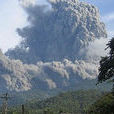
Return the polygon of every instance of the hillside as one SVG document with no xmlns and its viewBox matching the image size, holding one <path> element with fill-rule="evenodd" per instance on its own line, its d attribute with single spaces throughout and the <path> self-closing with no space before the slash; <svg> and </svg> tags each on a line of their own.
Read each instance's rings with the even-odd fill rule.
<svg viewBox="0 0 114 114">
<path fill-rule="evenodd" d="M 26 111 L 30 112 L 28 113 L 31 114 L 45 114 L 42 112 L 46 111 L 44 112 L 48 111 L 47 112 L 46 114 L 59 114 L 60 111 L 63 112 L 70 114 L 85 114 L 87 109 L 98 99 L 99 99 L 103 94 L 104 93 L 96 90 L 90 90 L 86 91 L 82 90 L 83 91 L 79 91 L 69 92 L 71 91 L 63 93 L 62 93 L 54 97 L 50 98 L 49 98 L 45 100 L 40 101 L 36 99 L 37 100 L 33 100 L 27 104 L 25 104 Z M 14 112 L 18 111 L 17 112 L 21 109 L 22 108 L 20 107 L 12 109 L 15 110 Z M 19 113 L 15 113 L 17 114 Z"/>
<path fill-rule="evenodd" d="M 88 113 L 89 113 L 92 114 L 90 113 L 95 114 L 114 114 L 114 95 L 111 93 L 109 93 L 105 95 L 98 100 L 89 108 Z"/>
</svg>

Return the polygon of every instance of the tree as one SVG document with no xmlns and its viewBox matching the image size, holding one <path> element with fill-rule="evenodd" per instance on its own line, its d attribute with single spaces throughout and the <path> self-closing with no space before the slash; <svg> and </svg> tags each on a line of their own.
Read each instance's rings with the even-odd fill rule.
<svg viewBox="0 0 114 114">
<path fill-rule="evenodd" d="M 98 81 L 98 83 L 101 83 L 105 81 L 110 80 L 112 83 L 113 81 L 113 90 L 114 88 L 114 38 L 112 38 L 107 45 L 107 49 L 106 47 L 107 50 L 109 47 L 110 50 L 108 55 L 104 57 L 101 58 L 99 70 Z"/>
</svg>

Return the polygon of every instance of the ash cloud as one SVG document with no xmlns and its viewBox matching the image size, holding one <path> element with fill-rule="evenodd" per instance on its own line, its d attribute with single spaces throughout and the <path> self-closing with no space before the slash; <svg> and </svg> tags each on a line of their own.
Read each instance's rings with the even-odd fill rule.
<svg viewBox="0 0 114 114">
<path fill-rule="evenodd" d="M 1 81 L 0 92 L 11 90 L 9 91 L 18 91 L 16 92 L 22 91 L 26 91 L 34 88 L 35 89 L 39 89 L 43 90 L 48 89 L 48 90 L 55 89 L 62 89 L 68 87 L 72 87 L 72 84 L 77 85 L 81 84 L 85 79 L 91 80 L 96 78 L 98 72 L 97 71 L 98 64 L 87 61 L 83 61 L 83 60 L 73 62 L 67 59 L 65 59 L 62 61 L 44 62 L 39 62 L 35 65 L 31 64 L 30 65 L 26 64 L 24 64 L 19 60 L 11 60 L 1 53 L 0 54 L 0 80 L 3 80 Z M 79 79 L 81 80 L 78 81 L 78 78 Z M 79 82 L 74 81 L 76 80 Z M 73 81 L 70 80 L 74 79 L 73 80 Z"/>
<path fill-rule="evenodd" d="M 28 19 L 29 25 L 21 29 L 16 30 L 18 33 L 23 39 L 20 45 L 21 46 L 18 46 L 14 49 L 9 50 L 7 53 L 8 56 L 13 59 L 19 59 L 23 61 L 25 63 L 32 63 L 36 64 L 37 61 L 42 61 L 46 62 L 51 61 L 61 61 L 66 58 L 72 61 L 74 61 L 81 58 L 79 55 L 80 50 L 88 46 L 88 44 L 96 39 L 100 39 L 102 37 L 107 37 L 107 33 L 106 32 L 104 23 L 101 22 L 100 19 L 99 13 L 97 8 L 92 5 L 82 2 L 80 2 L 76 0 L 53 0 L 55 1 L 50 0 L 48 1 L 52 6 L 51 10 L 49 10 L 45 11 L 47 7 L 48 6 L 42 5 L 44 6 L 35 6 L 26 8 L 26 11 L 28 15 Z M 25 52 L 26 48 L 30 48 L 28 52 Z"/>
<path fill-rule="evenodd" d="M 97 39 L 94 41 L 89 43 L 89 45 L 87 47 L 80 50 L 80 56 L 83 56 L 84 52 L 86 52 L 85 55 L 85 59 L 95 61 L 99 61 L 101 57 L 106 56 L 108 54 L 109 50 L 105 50 L 106 48 L 107 43 L 108 45 L 109 39 L 110 38 L 99 38 L 101 39 Z"/>
<path fill-rule="evenodd" d="M 85 80 L 89 80 L 96 79 L 98 72 L 98 65 L 99 67 L 98 60 L 94 60 L 94 55 L 99 56 L 97 51 L 99 46 L 101 46 L 100 42 L 105 42 L 105 37 L 108 37 L 106 32 L 104 23 L 100 21 L 98 9 L 92 5 L 74 0 L 50 0 L 48 1 L 51 5 L 51 10 L 46 10 L 47 6 L 43 5 L 38 6 L 36 5 L 31 7 L 25 8 L 28 15 L 28 19 L 29 25 L 21 29 L 17 29 L 18 33 L 23 39 L 21 43 L 14 49 L 10 49 L 6 54 L 9 58 L 1 54 L 0 58 L 1 68 L 2 70 L 0 78 L 7 83 L 2 84 L 4 88 L 7 87 L 6 89 L 18 91 L 22 91 L 31 89 L 35 88 L 42 89 L 62 89 L 66 87 L 68 88 L 73 87 L 79 87 Z M 90 53 L 94 51 L 96 53 Z"/>
</svg>

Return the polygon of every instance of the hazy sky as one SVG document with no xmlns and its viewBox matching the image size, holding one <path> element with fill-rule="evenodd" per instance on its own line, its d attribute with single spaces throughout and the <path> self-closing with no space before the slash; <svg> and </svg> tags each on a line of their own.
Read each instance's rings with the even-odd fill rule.
<svg viewBox="0 0 114 114">
<path fill-rule="evenodd" d="M 20 6 L 18 2 L 18 0 L 0 0 L 0 12 L 1 10 L 0 15 L 0 47 L 4 52 L 9 48 L 15 47 L 21 39 L 17 34 L 16 32 L 16 28 L 18 27 L 22 27 L 26 25 L 27 24 L 26 19 L 26 15 L 22 8 Z M 114 0 L 82 0 L 80 1 L 85 1 L 96 5 L 99 8 L 102 20 L 105 22 L 107 28 L 108 34 L 109 32 L 110 37 L 112 37 L 114 33 L 114 9 L 113 4 L 114 6 Z M 38 5 L 39 4 L 41 4 L 45 3 L 45 0 L 37 0 Z M 30 2 L 33 1 L 35 0 L 33 0 L 26 0 Z"/>
</svg>

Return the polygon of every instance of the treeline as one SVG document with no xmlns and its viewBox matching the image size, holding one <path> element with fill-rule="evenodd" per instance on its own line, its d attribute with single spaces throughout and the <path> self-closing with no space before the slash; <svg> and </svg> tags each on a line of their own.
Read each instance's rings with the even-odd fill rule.
<svg viewBox="0 0 114 114">
<path fill-rule="evenodd" d="M 105 95 L 98 100 L 92 105 L 90 107 L 88 110 L 88 114 L 114 114 L 114 94 L 113 93 L 109 93 Z"/>
<path fill-rule="evenodd" d="M 32 101 L 26 104 L 25 105 L 25 113 L 28 114 L 63 114 L 61 113 L 70 114 L 85 114 L 91 105 L 97 101 L 104 93 L 105 92 L 101 92 L 96 90 L 79 90 L 81 91 L 70 92 L 62 93 L 54 97 L 45 99 L 45 100 L 40 101 L 36 99 L 37 100 L 32 100 Z M 11 109 L 13 114 L 20 114 L 21 110 L 21 106 L 19 106 Z"/>
</svg>

